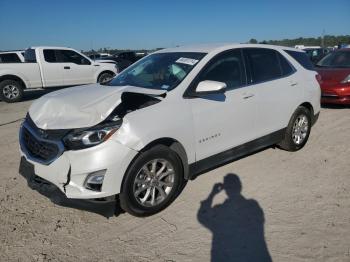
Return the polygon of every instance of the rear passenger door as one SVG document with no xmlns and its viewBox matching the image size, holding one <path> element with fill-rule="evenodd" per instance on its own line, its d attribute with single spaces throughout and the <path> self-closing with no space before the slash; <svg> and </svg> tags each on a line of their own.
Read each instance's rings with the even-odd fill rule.
<svg viewBox="0 0 350 262">
<path fill-rule="evenodd" d="M 257 114 L 255 119 L 254 128 L 256 132 L 257 138 L 279 130 L 287 126 L 291 116 L 298 104 L 302 95 L 302 90 L 299 85 L 296 76 L 294 68 L 282 54 L 275 50 L 266 48 L 246 48 L 244 51 L 245 59 L 248 70 L 248 81 L 251 86 L 254 86 L 255 94 L 255 101 L 257 109 Z"/>
</svg>

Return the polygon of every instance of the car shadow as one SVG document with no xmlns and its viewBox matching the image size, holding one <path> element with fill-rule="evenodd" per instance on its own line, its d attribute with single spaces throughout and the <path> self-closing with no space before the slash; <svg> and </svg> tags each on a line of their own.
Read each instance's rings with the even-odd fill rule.
<svg viewBox="0 0 350 262">
<path fill-rule="evenodd" d="M 325 109 L 349 109 L 350 107 L 350 105 L 346 105 L 330 104 L 321 104 L 321 107 Z"/>
<path fill-rule="evenodd" d="M 200 223 L 212 232 L 211 262 L 228 261 L 272 261 L 269 253 L 264 234 L 264 214 L 262 209 L 256 200 L 252 199 L 247 199 L 241 194 L 242 186 L 239 177 L 235 174 L 229 173 L 224 178 L 223 183 L 215 184 L 211 192 L 206 200 L 202 201 L 197 216 Z M 221 204 L 212 206 L 213 200 L 215 196 L 222 191 L 224 190 L 228 198 Z"/>
</svg>

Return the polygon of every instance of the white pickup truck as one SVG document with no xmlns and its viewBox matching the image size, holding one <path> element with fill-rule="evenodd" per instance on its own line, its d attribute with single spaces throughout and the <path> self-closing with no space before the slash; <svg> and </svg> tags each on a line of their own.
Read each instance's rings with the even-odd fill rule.
<svg viewBox="0 0 350 262">
<path fill-rule="evenodd" d="M 45 88 L 80 85 L 94 83 L 103 83 L 108 81 L 118 73 L 118 69 L 115 64 L 95 62 L 84 55 L 71 48 L 59 47 L 31 47 L 26 50 L 24 54 L 25 59 L 24 63 L 18 63 L 0 64 L 0 99 L 6 102 L 17 102 L 21 100 L 23 96 L 24 89 L 31 88 Z"/>
</svg>

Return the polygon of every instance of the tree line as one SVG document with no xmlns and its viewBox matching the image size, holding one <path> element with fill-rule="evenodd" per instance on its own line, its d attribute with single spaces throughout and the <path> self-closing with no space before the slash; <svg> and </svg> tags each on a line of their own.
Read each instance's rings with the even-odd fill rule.
<svg viewBox="0 0 350 262">
<path fill-rule="evenodd" d="M 255 44 L 254 43 L 266 44 L 277 45 L 293 47 L 296 45 L 315 46 L 321 46 L 328 47 L 332 47 L 337 46 L 340 44 L 350 44 L 350 35 L 342 35 L 338 36 L 330 35 L 325 35 L 322 41 L 322 37 L 316 37 L 318 38 L 311 37 L 305 38 L 301 37 L 293 39 L 271 40 L 264 40 L 260 42 L 255 39 L 250 39 L 249 43 Z"/>
</svg>

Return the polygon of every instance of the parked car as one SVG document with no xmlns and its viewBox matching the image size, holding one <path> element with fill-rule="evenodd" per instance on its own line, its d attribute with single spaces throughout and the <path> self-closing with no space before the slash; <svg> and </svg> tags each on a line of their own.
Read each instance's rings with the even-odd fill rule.
<svg viewBox="0 0 350 262">
<path fill-rule="evenodd" d="M 317 63 L 316 68 L 321 77 L 321 83 L 322 97 L 321 102 L 325 104 L 350 104 L 350 48 L 344 48 L 331 53 L 326 56 L 321 60 Z"/>
<path fill-rule="evenodd" d="M 99 59 L 103 59 L 107 57 L 112 56 L 108 53 L 94 53 L 90 55 L 89 54 L 89 58 L 91 58 L 93 60 Z"/>
<path fill-rule="evenodd" d="M 60 47 L 33 47 L 26 50 L 24 54 L 25 63 L 0 64 L 0 99 L 6 102 L 16 102 L 21 100 L 23 95 L 24 89 L 31 88 L 44 88 L 79 85 L 94 83 L 102 83 L 111 80 L 118 70 L 115 64 L 93 62 L 87 57 L 75 50 L 70 48 Z"/>
<path fill-rule="evenodd" d="M 0 63 L 19 63 L 24 62 L 24 51 L 19 50 L 17 51 L 10 51 L 0 52 Z"/>
<path fill-rule="evenodd" d="M 33 103 L 24 122 L 20 128 L 21 172 L 31 183 L 53 183 L 70 198 L 107 200 L 118 193 L 121 207 L 132 215 L 141 216 L 157 213 L 169 205 L 178 195 L 187 181 L 210 169 L 272 145 L 277 145 L 281 148 L 290 151 L 300 150 L 307 142 L 312 125 L 316 122 L 320 111 L 320 90 L 316 72 L 309 69 L 310 63 L 305 53 L 292 48 L 263 45 L 231 44 L 225 45 L 208 45 L 165 49 L 152 54 L 137 62 L 122 72 L 106 85 L 100 87 L 93 85 L 62 90 L 45 95 Z"/>
<path fill-rule="evenodd" d="M 330 50 L 327 48 L 306 48 L 302 50 L 305 51 L 309 58 L 310 58 L 311 62 L 315 64 L 319 62 L 323 57 L 329 53 L 330 53 Z"/>
<path fill-rule="evenodd" d="M 96 59 L 96 61 L 100 61 L 101 59 L 106 60 L 113 60 L 118 66 L 119 71 L 121 71 L 128 67 L 140 59 L 144 56 L 146 56 L 142 53 L 136 53 L 132 51 L 126 51 L 128 52 L 123 52 L 116 54 L 115 55 Z"/>
</svg>

